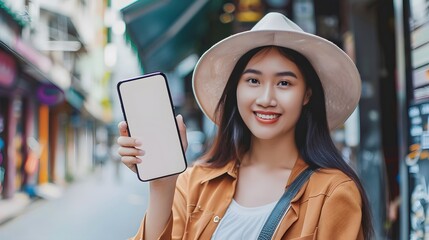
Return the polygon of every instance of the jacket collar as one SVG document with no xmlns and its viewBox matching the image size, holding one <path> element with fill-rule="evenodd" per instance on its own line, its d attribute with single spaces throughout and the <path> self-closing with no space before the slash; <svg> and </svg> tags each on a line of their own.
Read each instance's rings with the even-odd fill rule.
<svg viewBox="0 0 429 240">
<path fill-rule="evenodd" d="M 207 167 L 208 170 L 205 176 L 202 180 L 201 183 L 202 184 L 208 181 L 212 180 L 225 174 L 227 174 L 235 179 L 237 178 L 238 172 L 238 166 L 237 161 L 231 160 L 224 166 L 220 168 Z"/>
<path fill-rule="evenodd" d="M 239 165 L 237 161 L 231 160 L 224 166 L 220 168 L 206 167 L 208 169 L 207 173 L 203 179 L 202 178 L 201 184 L 214 179 L 223 175 L 226 174 L 236 179 L 238 174 L 238 165 Z M 302 159 L 300 158 L 299 157 L 295 163 L 290 176 L 286 185 L 286 187 L 290 187 L 289 186 L 298 176 L 298 175 L 308 167 L 308 164 Z M 292 201 L 296 199 L 297 199 L 299 192 L 294 199 Z"/>
<path fill-rule="evenodd" d="M 280 224 L 273 238 L 277 240 L 281 239 L 285 232 L 297 221 L 300 209 L 298 200 L 303 196 L 308 184 L 308 180 L 293 198 L 290 203 L 290 209 L 285 215 L 282 220 L 282 224 Z M 288 180 L 286 187 L 289 187 L 292 182 L 297 178 L 299 174 L 305 170 L 309 166 L 302 158 L 298 158 L 292 170 L 292 172 Z"/>
<path fill-rule="evenodd" d="M 286 185 L 286 187 L 289 187 L 292 182 L 298 177 L 300 173 L 304 171 L 308 166 L 308 165 L 300 156 L 296 161 L 292 169 L 291 174 Z"/>
</svg>

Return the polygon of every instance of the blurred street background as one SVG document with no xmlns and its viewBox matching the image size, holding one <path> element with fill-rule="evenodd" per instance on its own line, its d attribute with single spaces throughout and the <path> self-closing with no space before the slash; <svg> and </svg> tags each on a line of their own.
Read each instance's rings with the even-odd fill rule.
<svg viewBox="0 0 429 240">
<path fill-rule="evenodd" d="M 0 239 L 23 239 L 59 239 L 64 240 L 87 239 L 126 239 L 134 234 L 138 228 L 147 206 L 147 188 L 138 181 L 135 175 L 130 173 L 126 168 L 120 168 L 118 172 L 114 164 L 108 164 L 102 169 L 98 169 L 89 176 L 83 180 L 76 181 L 65 189 L 60 190 L 61 197 L 33 200 L 25 209 L 20 212 L 18 217 L 11 218 L 0 226 Z"/>
<path fill-rule="evenodd" d="M 377 239 L 429 240 L 429 0 L 179 0 L 0 0 L 0 240 L 99 239 L 125 239 L 135 234 L 146 209 L 147 186 L 122 164 L 116 152 L 117 125 L 123 118 L 116 91 L 118 81 L 155 71 L 162 71 L 167 75 L 176 111 L 184 116 L 188 129 L 189 147 L 186 153 L 189 165 L 209 147 L 216 127 L 200 112 L 194 99 L 191 86 L 192 71 L 200 55 L 216 42 L 236 32 L 250 29 L 265 13 L 272 11 L 284 13 L 306 31 L 326 38 L 344 50 L 356 64 L 362 77 L 362 96 L 357 109 L 344 125 L 332 132 L 332 136 L 345 159 L 359 174 L 370 199 Z"/>
</svg>

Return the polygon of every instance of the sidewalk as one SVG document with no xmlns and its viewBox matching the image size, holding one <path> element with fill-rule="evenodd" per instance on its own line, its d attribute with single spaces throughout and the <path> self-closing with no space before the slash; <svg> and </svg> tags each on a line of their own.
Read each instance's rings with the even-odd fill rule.
<svg viewBox="0 0 429 240">
<path fill-rule="evenodd" d="M 14 198 L 8 199 L 0 199 L 0 225 L 1 225 L 11 220 L 27 210 L 30 206 L 32 204 L 36 202 L 41 200 L 45 200 L 56 199 L 61 197 L 63 193 L 63 189 L 57 185 L 50 183 L 45 184 L 36 186 L 36 197 L 32 199 L 24 192 L 16 192 L 13 197 Z"/>
<path fill-rule="evenodd" d="M 36 198 L 30 198 L 28 194 L 24 192 L 15 192 L 14 196 L 10 199 L 0 199 L 0 226 L 9 221 L 13 219 L 26 211 L 31 207 L 31 205 L 37 202 L 39 203 L 55 199 L 61 198 L 68 187 L 72 186 L 80 182 L 83 182 L 97 174 L 97 172 L 102 170 L 97 168 L 91 172 L 86 175 L 76 179 L 71 183 L 60 185 L 52 183 L 48 183 L 41 185 L 37 185 L 35 189 Z M 107 163 L 106 166 L 111 168 L 113 164 Z"/>
<path fill-rule="evenodd" d="M 135 234 L 139 227 L 146 210 L 148 202 L 148 184 L 139 181 L 135 173 L 131 171 L 124 165 L 119 165 L 119 172 L 113 164 L 109 164 L 81 180 L 74 181 L 65 187 L 61 187 L 63 194 L 60 198 L 54 199 L 39 198 L 40 200 L 33 201 L 16 217 L 0 226 L 0 239 L 26 240 L 30 239 L 39 240 L 77 240 L 112 239 L 126 239 Z"/>
<path fill-rule="evenodd" d="M 13 198 L 9 199 L 4 199 L 0 200 L 0 225 L 12 219 L 17 216 L 21 213 L 25 211 L 25 209 L 34 201 L 32 200 L 31 200 L 27 194 L 20 192 L 16 192 L 18 193 L 15 193 Z"/>
</svg>

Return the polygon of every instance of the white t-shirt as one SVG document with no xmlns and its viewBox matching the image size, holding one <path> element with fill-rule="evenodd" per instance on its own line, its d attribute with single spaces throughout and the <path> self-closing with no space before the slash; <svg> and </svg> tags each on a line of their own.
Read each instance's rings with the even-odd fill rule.
<svg viewBox="0 0 429 240">
<path fill-rule="evenodd" d="M 211 240 L 224 240 L 228 239 L 235 240 L 241 240 L 257 239 L 264 224 L 275 206 L 277 202 L 275 202 L 265 205 L 257 207 L 244 207 L 240 205 L 233 199 L 224 216 L 219 223 L 219 224 L 212 236 Z"/>
</svg>

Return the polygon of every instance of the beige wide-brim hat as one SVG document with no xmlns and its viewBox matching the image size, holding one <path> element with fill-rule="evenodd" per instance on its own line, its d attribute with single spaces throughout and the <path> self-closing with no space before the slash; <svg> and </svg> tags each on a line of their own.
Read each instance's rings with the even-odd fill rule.
<svg viewBox="0 0 429 240">
<path fill-rule="evenodd" d="M 361 81 L 359 73 L 354 63 L 344 51 L 328 40 L 305 32 L 285 16 L 279 13 L 268 13 L 250 30 L 235 34 L 217 43 L 204 53 L 196 64 L 193 75 L 193 90 L 198 104 L 207 117 L 216 123 L 215 110 L 231 73 L 240 57 L 250 50 L 262 46 L 274 45 L 292 49 L 304 55 L 312 65 L 319 77 L 324 88 L 328 125 L 331 130 L 341 125 L 351 114 L 357 106 L 361 92 Z"/>
</svg>

